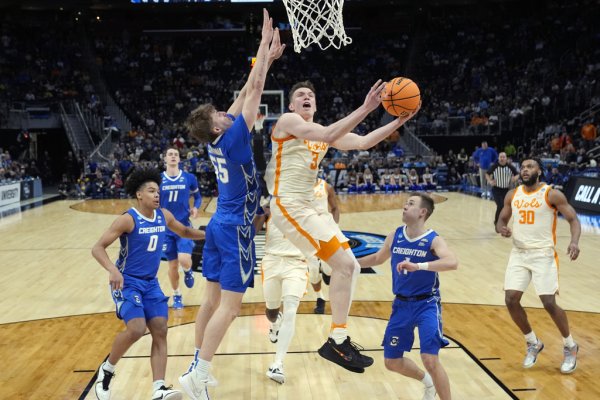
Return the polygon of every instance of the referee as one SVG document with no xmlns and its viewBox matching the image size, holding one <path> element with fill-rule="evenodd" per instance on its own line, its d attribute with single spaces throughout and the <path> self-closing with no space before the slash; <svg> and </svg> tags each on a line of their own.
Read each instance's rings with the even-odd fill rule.
<svg viewBox="0 0 600 400">
<path fill-rule="evenodd" d="M 510 190 L 512 183 L 518 179 L 518 172 L 514 166 L 508 163 L 506 153 L 501 152 L 498 157 L 498 161 L 492 165 L 486 172 L 486 178 L 488 182 L 492 187 L 492 194 L 497 207 L 494 221 L 494 225 L 497 223 L 500 212 L 504 205 L 504 200 L 507 193 Z"/>
</svg>

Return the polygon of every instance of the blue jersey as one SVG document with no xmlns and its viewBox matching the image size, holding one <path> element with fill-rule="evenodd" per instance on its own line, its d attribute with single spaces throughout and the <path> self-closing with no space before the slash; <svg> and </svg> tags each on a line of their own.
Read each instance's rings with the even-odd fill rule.
<svg viewBox="0 0 600 400">
<path fill-rule="evenodd" d="M 393 283 L 393 294 L 407 297 L 411 297 L 430 294 L 435 295 L 439 295 L 439 280 L 437 272 L 419 270 L 414 272 L 402 273 L 398 273 L 396 269 L 397 264 L 405 260 L 415 263 L 421 263 L 433 261 L 439 258 L 431 253 L 431 246 L 434 238 L 439 235 L 433 230 L 428 230 L 423 234 L 416 238 L 410 238 L 406 236 L 406 226 L 401 226 L 396 230 L 391 248 L 391 260 Z"/>
<path fill-rule="evenodd" d="M 186 226 L 192 226 L 189 219 L 190 215 L 189 199 L 191 194 L 198 193 L 198 183 L 196 177 L 190 173 L 180 170 L 179 175 L 172 177 L 168 176 L 165 170 L 162 175 L 162 181 L 160 187 L 160 206 L 170 211 L 179 222 Z"/>
<path fill-rule="evenodd" d="M 155 210 L 153 219 L 149 219 L 144 216 L 133 207 L 126 212 L 132 216 L 135 224 L 134 229 L 129 233 L 125 233 L 120 236 L 120 241 L 121 247 L 119 257 L 116 263 L 117 267 L 122 274 L 144 279 L 150 279 L 156 277 L 161 259 L 161 253 L 167 230 L 166 223 L 163 212 L 159 209 Z"/>
<path fill-rule="evenodd" d="M 230 115 L 228 116 L 234 120 L 233 125 L 208 146 L 208 152 L 216 173 L 218 185 L 217 211 L 211 219 L 222 224 L 237 225 L 250 225 L 256 213 L 260 196 L 260 189 L 256 175 L 256 171 L 251 144 L 251 135 L 242 114 L 237 119 Z"/>
</svg>

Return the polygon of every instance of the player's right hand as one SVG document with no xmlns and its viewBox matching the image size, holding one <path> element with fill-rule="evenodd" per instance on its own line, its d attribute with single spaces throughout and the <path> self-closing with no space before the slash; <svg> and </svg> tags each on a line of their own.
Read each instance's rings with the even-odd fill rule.
<svg viewBox="0 0 600 400">
<path fill-rule="evenodd" d="M 365 99 L 364 104 L 363 104 L 367 109 L 370 112 L 374 110 L 381 104 L 382 100 L 383 91 L 387 83 L 388 82 L 383 82 L 380 78 L 371 88 Z"/>
<path fill-rule="evenodd" d="M 117 268 L 115 267 L 109 274 L 109 281 L 111 288 L 112 291 L 117 290 L 122 290 L 123 286 L 124 279 L 123 276 Z"/>
<path fill-rule="evenodd" d="M 506 226 L 502 226 L 504 227 L 501 227 L 499 233 L 504 237 L 510 237 L 512 233 L 511 229 Z"/>
<path fill-rule="evenodd" d="M 281 44 L 280 36 L 278 27 L 274 31 L 272 40 L 270 46 L 268 56 L 269 61 L 272 62 L 280 58 L 286 46 L 285 44 Z"/>
<path fill-rule="evenodd" d="M 274 34 L 272 23 L 273 23 L 272 18 L 269 17 L 269 12 L 265 9 L 263 9 L 263 18 L 262 35 L 261 42 L 268 45 L 271 41 L 273 37 L 273 32 Z"/>
</svg>

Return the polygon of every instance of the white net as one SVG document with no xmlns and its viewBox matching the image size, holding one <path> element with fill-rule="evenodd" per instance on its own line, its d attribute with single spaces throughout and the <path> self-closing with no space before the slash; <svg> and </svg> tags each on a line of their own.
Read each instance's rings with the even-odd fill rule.
<svg viewBox="0 0 600 400">
<path fill-rule="evenodd" d="M 292 30 L 294 42 L 294 50 L 298 52 L 312 44 L 316 44 L 323 50 L 332 47 L 338 49 L 343 45 L 349 45 L 353 40 L 345 34 L 342 11 L 343 9 L 343 0 L 283 0 L 286 7 L 288 17 Z"/>
</svg>

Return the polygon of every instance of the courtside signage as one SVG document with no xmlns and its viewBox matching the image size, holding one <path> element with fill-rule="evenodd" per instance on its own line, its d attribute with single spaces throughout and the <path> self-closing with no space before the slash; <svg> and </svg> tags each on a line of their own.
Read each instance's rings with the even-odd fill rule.
<svg viewBox="0 0 600 400">
<path fill-rule="evenodd" d="M 575 209 L 582 210 L 591 211 L 596 213 L 600 213 L 600 179 L 584 177 L 572 177 L 568 184 L 567 191 L 567 195 L 569 202 Z"/>
<path fill-rule="evenodd" d="M 0 207 L 20 201 L 20 183 L 12 183 L 14 184 L 4 185 L 0 186 Z"/>
</svg>

